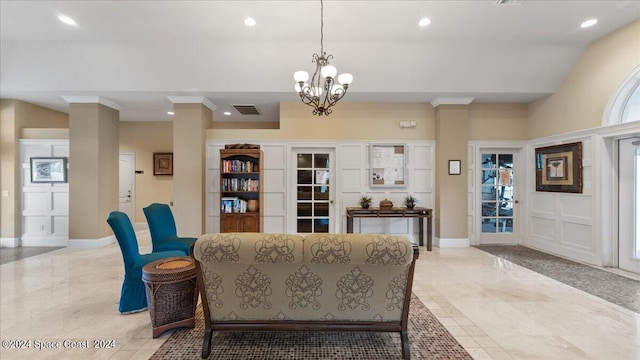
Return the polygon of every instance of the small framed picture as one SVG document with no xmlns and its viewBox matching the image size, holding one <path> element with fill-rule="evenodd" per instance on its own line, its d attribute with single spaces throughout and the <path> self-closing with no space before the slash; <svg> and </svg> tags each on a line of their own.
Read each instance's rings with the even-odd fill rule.
<svg viewBox="0 0 640 360">
<path fill-rule="evenodd" d="M 460 175 L 461 173 L 461 160 L 449 160 L 449 167 L 448 174 L 451 175 Z"/>
<path fill-rule="evenodd" d="M 173 175 L 173 153 L 153 153 L 154 163 L 154 170 L 153 175 Z"/>
<path fill-rule="evenodd" d="M 32 157 L 30 160 L 30 175 L 32 183 L 67 183 L 67 157 Z"/>
</svg>

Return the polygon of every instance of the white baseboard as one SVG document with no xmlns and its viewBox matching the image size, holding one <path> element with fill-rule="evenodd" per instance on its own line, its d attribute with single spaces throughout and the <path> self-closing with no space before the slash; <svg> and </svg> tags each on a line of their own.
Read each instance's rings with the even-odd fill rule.
<svg viewBox="0 0 640 360">
<path fill-rule="evenodd" d="M 69 248 L 81 248 L 88 249 L 99 248 L 104 247 L 116 242 L 116 237 L 112 235 L 98 239 L 69 239 L 65 245 Z"/>
<path fill-rule="evenodd" d="M 136 222 L 134 225 L 134 229 L 135 231 L 148 230 L 148 223 L 146 222 Z"/>
<path fill-rule="evenodd" d="M 0 247 L 14 248 L 17 247 L 21 246 L 21 243 L 19 238 L 0 238 Z"/>
<path fill-rule="evenodd" d="M 26 247 L 63 247 L 67 246 L 68 237 L 57 237 L 49 235 L 50 236 L 35 236 L 23 236 L 21 240 L 21 246 Z"/>
<path fill-rule="evenodd" d="M 461 248 L 470 246 L 470 242 L 468 238 L 442 238 L 434 237 L 434 246 L 441 248 Z"/>
</svg>

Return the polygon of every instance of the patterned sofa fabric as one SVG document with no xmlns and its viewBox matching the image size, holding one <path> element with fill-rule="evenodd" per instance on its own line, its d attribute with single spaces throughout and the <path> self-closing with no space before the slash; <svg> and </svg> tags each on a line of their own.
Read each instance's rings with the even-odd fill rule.
<svg viewBox="0 0 640 360">
<path fill-rule="evenodd" d="M 193 255 L 198 262 L 205 292 L 203 299 L 207 304 L 211 321 L 231 321 L 235 320 L 256 321 L 286 320 L 313 321 L 399 321 L 402 315 L 408 272 L 414 257 L 412 244 L 406 237 L 371 234 L 311 234 L 304 237 L 298 235 L 258 233 L 203 234 L 196 242 Z"/>
</svg>

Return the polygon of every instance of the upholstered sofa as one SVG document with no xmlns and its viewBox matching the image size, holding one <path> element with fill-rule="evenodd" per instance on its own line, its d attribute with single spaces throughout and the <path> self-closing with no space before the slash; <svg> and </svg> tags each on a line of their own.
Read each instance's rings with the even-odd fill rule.
<svg viewBox="0 0 640 360">
<path fill-rule="evenodd" d="M 419 256 L 418 248 L 405 237 L 374 234 L 312 234 L 305 236 L 289 234 L 261 233 L 218 233 L 201 235 L 194 245 L 192 255 L 195 259 L 205 321 L 205 331 L 202 354 L 203 359 L 209 356 L 213 331 L 375 331 L 400 333 L 403 358 L 410 359 L 407 330 L 408 315 L 415 260 Z"/>
</svg>

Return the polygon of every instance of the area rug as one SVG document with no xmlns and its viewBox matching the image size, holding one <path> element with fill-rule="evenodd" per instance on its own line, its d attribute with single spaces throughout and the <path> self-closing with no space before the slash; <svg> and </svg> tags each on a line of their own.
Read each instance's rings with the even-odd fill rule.
<svg viewBox="0 0 640 360">
<path fill-rule="evenodd" d="M 482 245 L 475 247 L 479 249 L 546 276 L 560 282 L 640 314 L 640 281 L 635 280 L 603 270 L 569 260 L 523 246 Z"/>
<path fill-rule="evenodd" d="M 395 333 L 351 332 L 213 332 L 212 349 L 209 359 L 360 359 L 402 359 L 400 335 Z M 411 349 L 411 358 L 416 359 L 473 359 L 417 297 L 412 295 L 408 329 Z M 170 335 L 169 339 L 160 347 L 150 359 L 154 360 L 167 359 L 201 359 L 204 330 L 204 321 L 200 306 L 196 315 L 196 328 L 179 330 Z"/>
</svg>

